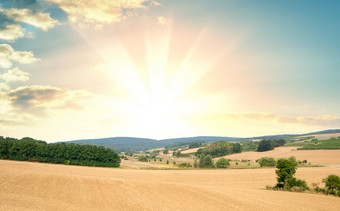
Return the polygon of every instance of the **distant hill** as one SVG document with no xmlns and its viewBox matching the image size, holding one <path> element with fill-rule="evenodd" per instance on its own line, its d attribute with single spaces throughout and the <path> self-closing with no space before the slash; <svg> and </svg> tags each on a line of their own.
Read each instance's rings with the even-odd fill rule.
<svg viewBox="0 0 340 211">
<path fill-rule="evenodd" d="M 329 129 L 331 130 L 326 130 L 309 133 L 305 134 L 302 135 L 310 135 L 325 134 L 336 133 L 340 133 L 340 129 Z"/>
<path fill-rule="evenodd" d="M 154 148 L 164 147 L 166 144 L 156 140 L 152 139 L 143 138 L 125 137 L 115 137 L 111 138 L 93 139 L 80 140 L 68 141 L 64 143 L 68 143 L 85 144 L 97 145 L 107 147 L 115 150 L 116 151 L 122 151 L 120 152 L 129 151 L 141 151 Z"/>
<path fill-rule="evenodd" d="M 325 130 L 303 134 L 288 134 L 274 135 L 251 137 L 244 138 L 236 137 L 229 137 L 207 136 L 190 137 L 178 138 L 166 139 L 160 140 L 144 138 L 126 137 L 118 137 L 95 139 L 89 139 L 68 141 L 64 143 L 88 144 L 102 146 L 107 147 L 119 152 L 132 151 L 142 151 L 150 149 L 165 147 L 176 147 L 181 146 L 188 145 L 192 143 L 207 143 L 219 141 L 229 141 L 231 142 L 236 141 L 240 142 L 247 141 L 251 139 L 276 139 L 287 138 L 296 136 L 309 135 L 321 134 L 332 133 L 339 133 L 340 129 L 333 129 L 329 130 Z"/>
<path fill-rule="evenodd" d="M 93 145 L 97 145 L 106 147 L 116 150 L 114 151 L 119 151 L 123 152 L 128 151 L 142 151 L 150 149 L 159 148 L 173 145 L 177 146 L 186 145 L 193 143 L 204 143 L 220 141 L 237 141 L 241 138 L 226 137 L 204 136 L 199 136 L 197 137 L 193 137 L 177 138 L 160 140 L 143 138 L 127 137 L 117 137 L 97 139 L 74 140 L 65 142 L 66 143 L 89 144 Z"/>
</svg>

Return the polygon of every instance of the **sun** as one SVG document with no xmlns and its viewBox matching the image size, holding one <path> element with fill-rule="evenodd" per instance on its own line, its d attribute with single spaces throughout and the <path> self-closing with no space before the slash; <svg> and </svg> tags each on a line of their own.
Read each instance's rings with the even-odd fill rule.
<svg viewBox="0 0 340 211">
<path fill-rule="evenodd" d="M 213 48 L 206 41 L 205 36 L 211 36 L 206 28 L 197 34 L 194 38 L 183 33 L 183 37 L 179 37 L 172 34 L 171 25 L 168 25 L 164 28 L 159 28 L 145 29 L 145 33 L 139 34 L 138 38 L 135 36 L 121 38 L 121 42 L 116 42 L 110 47 L 98 49 L 102 62 L 99 69 L 112 81 L 112 101 L 105 107 L 111 109 L 107 114 L 111 119 L 118 119 L 117 122 L 124 123 L 124 134 L 135 134 L 139 136 L 153 138 L 164 138 L 190 134 L 197 134 L 201 131 L 196 131 L 194 128 L 197 118 L 192 116 L 196 114 L 204 114 L 208 109 L 202 108 L 215 99 L 213 95 L 196 94 L 201 92 L 193 87 L 214 68 L 214 65 L 218 63 L 220 57 L 211 57 L 217 52 L 210 50 Z M 184 43 L 190 43 L 184 47 L 175 43 Z M 123 127 L 120 125 L 114 127 Z"/>
</svg>

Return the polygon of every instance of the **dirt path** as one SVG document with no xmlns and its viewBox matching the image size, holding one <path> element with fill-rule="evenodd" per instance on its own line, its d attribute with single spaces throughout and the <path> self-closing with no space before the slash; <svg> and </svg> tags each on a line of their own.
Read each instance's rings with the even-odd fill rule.
<svg viewBox="0 0 340 211">
<path fill-rule="evenodd" d="M 212 170 L 143 170 L 84 167 L 21 162 L 0 160 L 0 210 L 246 210 L 340 210 L 340 198 L 314 194 L 263 190 L 265 185 L 275 185 L 275 176 L 274 169 Z M 323 168 L 304 168 L 298 169 L 297 177 L 305 179 L 309 182 L 320 182 L 322 178 L 330 174 L 340 175 L 340 168 L 325 167 Z"/>
</svg>

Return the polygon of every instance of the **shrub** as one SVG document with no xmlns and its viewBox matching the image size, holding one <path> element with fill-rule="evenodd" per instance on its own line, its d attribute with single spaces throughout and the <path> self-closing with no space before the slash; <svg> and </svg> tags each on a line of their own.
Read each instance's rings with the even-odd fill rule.
<svg viewBox="0 0 340 211">
<path fill-rule="evenodd" d="M 220 158 L 216 163 L 216 168 L 227 168 L 230 164 L 228 160 L 229 159 L 224 158 Z"/>
<path fill-rule="evenodd" d="M 148 162 L 149 161 L 149 157 L 147 156 L 139 156 L 138 159 L 138 161 L 144 162 Z"/>
<path fill-rule="evenodd" d="M 260 166 L 263 167 L 271 167 L 276 165 L 276 162 L 274 158 L 268 157 L 262 157 L 259 161 Z"/>
<path fill-rule="evenodd" d="M 329 176 L 323 179 L 324 184 L 325 182 L 325 187 L 330 190 L 331 193 L 338 191 L 340 191 L 340 177 L 336 175 L 329 175 Z M 335 195 L 334 193 L 333 195 Z"/>
<path fill-rule="evenodd" d="M 182 163 L 177 166 L 180 168 L 190 168 L 193 166 L 189 163 Z"/>
<path fill-rule="evenodd" d="M 296 192 L 301 192 L 306 190 L 309 189 L 307 185 L 306 181 L 297 179 L 293 177 L 294 178 L 289 179 L 288 182 L 288 187 L 291 188 L 295 187 L 295 190 L 292 190 Z"/>
</svg>

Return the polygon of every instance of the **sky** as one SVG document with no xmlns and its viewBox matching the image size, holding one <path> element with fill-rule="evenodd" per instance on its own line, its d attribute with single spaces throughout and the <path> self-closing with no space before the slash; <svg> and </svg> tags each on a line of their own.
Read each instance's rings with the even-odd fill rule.
<svg viewBox="0 0 340 211">
<path fill-rule="evenodd" d="M 157 139 L 196 136 L 216 136 L 249 137 L 274 134 L 301 133 L 330 129 L 340 128 L 340 1 L 334 0 L 321 1 L 309 0 L 292 1 L 278 0 L 97 0 L 90 1 L 84 0 L 0 0 L 0 135 L 19 138 L 30 137 L 50 142 L 122 136 L 152 138 Z"/>
</svg>

